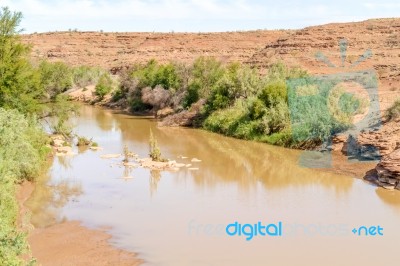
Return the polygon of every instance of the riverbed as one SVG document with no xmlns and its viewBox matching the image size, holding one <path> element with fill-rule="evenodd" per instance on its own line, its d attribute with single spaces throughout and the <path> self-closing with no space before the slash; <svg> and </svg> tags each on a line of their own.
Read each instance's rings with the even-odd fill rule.
<svg viewBox="0 0 400 266">
<path fill-rule="evenodd" d="M 78 221 L 90 228 L 105 228 L 112 237 L 110 241 L 115 247 L 134 252 L 145 261 L 144 265 L 357 265 L 396 265 L 397 244 L 400 236 L 400 193 L 375 187 L 350 175 L 342 175 L 303 167 L 299 162 L 302 151 L 294 150 L 224 137 L 201 130 L 184 128 L 158 128 L 155 120 L 148 117 L 137 117 L 82 104 L 80 116 L 72 120 L 76 134 L 94 139 L 102 149 L 96 151 L 74 147 L 75 156 L 56 157 L 48 175 L 41 178 L 27 204 L 32 211 L 31 221 L 37 227 L 45 227 L 64 221 Z M 101 155 L 123 153 L 124 144 L 141 158 L 148 156 L 150 128 L 158 141 L 162 156 L 186 165 L 178 170 L 161 172 L 138 167 L 134 168 L 121 166 L 122 157 L 106 159 Z M 228 236 L 225 231 L 227 224 L 235 223 L 283 223 L 283 231 L 280 237 L 258 235 L 247 241 L 245 236 Z M 353 234 L 352 230 L 362 226 L 382 226 L 384 234 L 371 236 Z"/>
</svg>

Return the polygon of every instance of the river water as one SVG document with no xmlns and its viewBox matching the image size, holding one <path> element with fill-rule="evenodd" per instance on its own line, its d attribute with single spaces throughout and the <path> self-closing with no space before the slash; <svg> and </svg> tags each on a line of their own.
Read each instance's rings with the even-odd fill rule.
<svg viewBox="0 0 400 266">
<path fill-rule="evenodd" d="M 400 237 L 400 193 L 377 188 L 355 178 L 301 167 L 298 162 L 301 152 L 267 145 L 228 138 L 200 130 L 181 128 L 157 128 L 156 121 L 148 118 L 130 116 L 90 106 L 81 106 L 81 115 L 73 120 L 76 133 L 92 138 L 104 149 L 99 151 L 75 149 L 76 155 L 72 157 L 56 157 L 48 175 L 39 180 L 36 190 L 28 203 L 33 212 L 32 219 L 35 226 L 44 227 L 63 220 L 78 220 L 90 228 L 105 228 L 114 237 L 110 240 L 115 246 L 135 252 L 150 265 L 365 265 L 397 265 L 398 244 Z M 157 139 L 163 156 L 191 165 L 199 170 L 182 169 L 176 172 L 159 172 L 141 168 L 129 169 L 117 165 L 122 159 L 101 159 L 102 154 L 122 153 L 124 145 L 141 157 L 148 157 L 148 142 L 150 128 Z M 282 236 L 256 236 L 248 242 L 244 236 L 227 236 L 224 227 L 236 221 L 240 223 L 282 223 Z M 384 235 L 370 236 L 352 234 L 352 228 L 382 226 Z M 202 162 L 191 162 L 191 158 L 198 158 Z"/>
</svg>

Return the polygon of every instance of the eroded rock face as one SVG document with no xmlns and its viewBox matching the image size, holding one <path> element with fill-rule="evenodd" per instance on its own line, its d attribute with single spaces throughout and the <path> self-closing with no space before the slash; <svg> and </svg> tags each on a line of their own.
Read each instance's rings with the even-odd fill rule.
<svg viewBox="0 0 400 266">
<path fill-rule="evenodd" d="M 400 149 L 398 149 L 388 155 L 384 156 L 381 161 L 377 166 L 376 168 L 377 176 L 377 180 L 378 184 L 384 187 L 391 188 L 395 188 L 400 189 Z"/>
</svg>

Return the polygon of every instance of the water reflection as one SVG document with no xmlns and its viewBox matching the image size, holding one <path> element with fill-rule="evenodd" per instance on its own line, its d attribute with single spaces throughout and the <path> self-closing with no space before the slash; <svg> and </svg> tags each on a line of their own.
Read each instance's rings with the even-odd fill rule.
<svg viewBox="0 0 400 266">
<path fill-rule="evenodd" d="M 151 197 L 154 193 L 156 193 L 159 181 L 161 180 L 161 172 L 157 170 L 151 170 L 150 173 L 150 180 L 149 178 L 150 186 L 150 193 Z"/>
<path fill-rule="evenodd" d="M 381 188 L 377 188 L 376 191 L 376 195 L 384 202 L 390 205 L 395 207 L 400 208 L 400 192 L 398 191 L 389 191 L 385 189 Z"/>
<path fill-rule="evenodd" d="M 310 265 L 310 259 L 303 255 L 313 251 L 313 265 L 361 265 L 355 256 L 339 256 L 327 263 L 326 258 L 332 255 L 332 250 L 340 251 L 343 247 L 347 250 L 361 254 L 377 252 L 395 253 L 396 246 L 389 241 L 379 243 L 380 251 L 375 245 L 364 246 L 350 238 L 333 240 L 317 236 L 311 239 L 304 236 L 283 241 L 257 240 L 248 243 L 237 238 L 213 237 L 200 234 L 188 235 L 188 224 L 194 219 L 198 225 L 225 224 L 237 220 L 252 222 L 267 218 L 280 219 L 290 223 L 301 223 L 346 224 L 350 226 L 368 223 L 376 224 L 384 222 L 388 229 L 396 227 L 400 218 L 400 193 L 390 193 L 370 186 L 350 177 L 301 167 L 298 162 L 301 152 L 252 142 L 242 141 L 199 130 L 180 128 L 158 128 L 154 120 L 114 113 L 89 106 L 83 106 L 80 117 L 75 119 L 77 134 L 92 138 L 105 150 L 97 151 L 88 150 L 70 158 L 56 158 L 51 171 L 51 179 L 47 176 L 38 187 L 33 200 L 35 222 L 47 224 L 54 217 L 83 220 L 87 225 L 112 227 L 113 244 L 142 253 L 144 259 L 155 265 L 241 265 L 264 265 L 268 262 L 281 265 Z M 103 154 L 122 153 L 124 145 L 141 157 L 148 157 L 148 144 L 150 128 L 158 141 L 163 157 L 173 159 L 200 169 L 194 172 L 185 167 L 176 172 L 163 172 L 139 168 L 121 167 L 122 158 L 102 159 Z M 192 162 L 192 158 L 198 158 L 202 162 Z M 134 177 L 128 181 L 120 177 Z M 397 230 L 391 237 L 398 238 Z M 223 260 L 221 254 L 228 254 Z M 375 265 L 369 261 L 365 265 Z"/>
<path fill-rule="evenodd" d="M 55 180 L 52 178 L 55 173 L 50 173 L 41 176 L 37 179 L 35 189 L 26 204 L 33 214 L 31 218 L 31 223 L 36 227 L 45 227 L 50 226 L 63 220 L 64 218 L 60 216 L 60 209 L 72 199 L 77 197 L 82 194 L 83 190 L 80 181 L 76 179 L 62 178 Z M 71 166 L 68 164 L 60 164 L 65 169 Z M 59 162 L 65 163 L 69 161 L 60 158 Z"/>
<path fill-rule="evenodd" d="M 157 128 L 155 124 L 144 118 L 131 117 L 123 115 L 112 116 L 102 116 L 103 119 L 115 119 L 117 127 L 124 141 L 132 143 L 131 147 L 136 152 L 146 150 L 150 127 L 152 129 L 160 145 L 164 157 L 175 159 L 180 155 L 190 157 L 180 162 L 191 163 L 189 159 L 194 157 L 202 159 L 202 163 L 192 164 L 200 167 L 201 171 L 191 173 L 197 185 L 212 186 L 220 182 L 234 182 L 240 184 L 241 189 L 248 190 L 260 181 L 267 189 L 277 189 L 289 186 L 297 186 L 308 185 L 313 183 L 332 188 L 343 193 L 350 190 L 354 179 L 328 173 L 300 167 L 298 161 L 300 152 L 277 147 L 273 147 L 259 143 L 249 142 L 227 138 L 207 132 L 182 128 Z M 142 157 L 147 155 L 142 152 Z M 104 123 L 110 124 L 110 120 Z"/>
</svg>

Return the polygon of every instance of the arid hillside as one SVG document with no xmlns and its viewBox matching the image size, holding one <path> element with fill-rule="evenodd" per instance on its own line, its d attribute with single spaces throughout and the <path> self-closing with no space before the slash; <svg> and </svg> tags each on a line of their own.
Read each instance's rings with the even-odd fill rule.
<svg viewBox="0 0 400 266">
<path fill-rule="evenodd" d="M 246 63 L 254 66 L 262 70 L 272 63 L 281 60 L 290 65 L 300 66 L 306 69 L 313 74 L 333 74 L 353 71 L 370 70 L 374 69 L 379 79 L 379 91 L 381 107 L 384 111 L 396 98 L 400 97 L 400 18 L 394 19 L 382 19 L 370 20 L 354 23 L 337 23 L 305 28 L 301 30 L 290 32 L 286 35 L 273 42 L 267 43 L 265 47 L 254 54 Z M 345 62 L 342 66 L 339 42 L 343 39 L 347 39 L 347 48 Z M 364 56 L 365 61 L 361 62 L 356 66 L 351 66 L 364 54 L 369 56 Z M 320 53 L 319 58 L 324 54 L 325 60 L 317 60 L 317 53 Z M 331 67 L 327 65 L 328 59 L 332 63 Z"/>
<path fill-rule="evenodd" d="M 384 111 L 400 95 L 400 18 L 394 19 L 378 19 L 352 23 L 337 23 L 311 27 L 299 30 L 275 31 L 264 30 L 244 32 L 208 33 L 112 33 L 90 32 L 61 32 L 23 35 L 23 40 L 33 45 L 32 54 L 33 58 L 38 59 L 44 58 L 54 61 L 61 60 L 72 65 L 84 65 L 99 66 L 112 70 L 117 70 L 121 67 L 128 66 L 136 62 L 145 62 L 153 58 L 161 62 L 172 60 L 189 62 L 202 55 L 216 57 L 226 62 L 233 61 L 245 62 L 263 71 L 270 64 L 277 61 L 283 61 L 289 65 L 303 67 L 313 74 L 328 74 L 369 69 L 374 69 L 379 77 L 379 90 L 381 107 Z M 344 67 L 341 66 L 339 43 L 340 39 L 347 39 L 348 45 Z M 355 67 L 349 67 L 369 50 L 372 55 Z M 318 51 L 336 67 L 330 67 L 315 57 Z"/>
<path fill-rule="evenodd" d="M 33 45 L 32 56 L 37 59 L 45 58 L 52 61 L 61 60 L 73 65 L 83 65 L 100 66 L 109 69 L 130 65 L 137 62 L 145 62 L 153 58 L 161 62 L 172 60 L 176 61 L 189 62 L 202 55 L 216 57 L 223 61 L 247 61 L 250 57 L 269 43 L 275 42 L 279 38 L 288 34 L 284 31 L 252 31 L 247 32 L 205 33 L 111 33 L 89 32 L 63 32 L 23 35 L 23 40 Z"/>
</svg>

